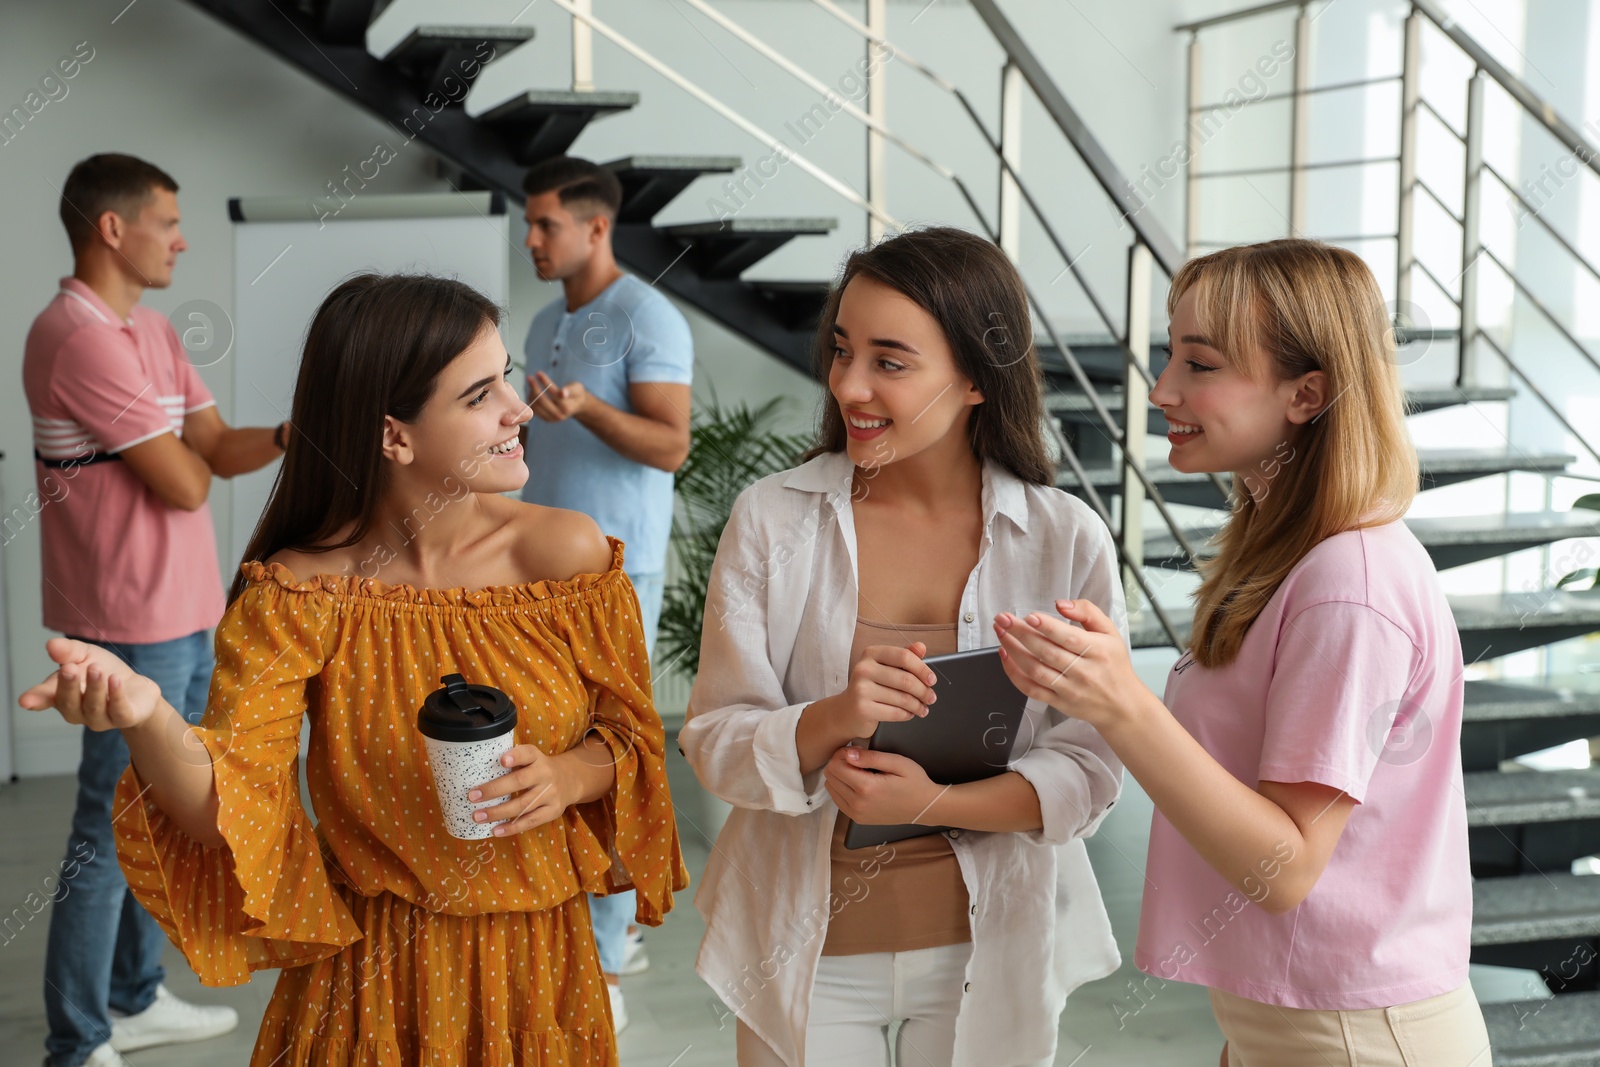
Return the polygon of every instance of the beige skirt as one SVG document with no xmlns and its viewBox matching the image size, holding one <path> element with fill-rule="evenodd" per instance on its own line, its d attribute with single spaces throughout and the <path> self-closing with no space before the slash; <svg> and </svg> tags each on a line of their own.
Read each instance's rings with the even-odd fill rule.
<svg viewBox="0 0 1600 1067">
<path fill-rule="evenodd" d="M 1214 1014 L 1227 1042 L 1227 1067 L 1489 1067 L 1491 1060 L 1488 1038 L 1481 1011 L 1469 984 L 1452 992 L 1393 1007 L 1350 1011 L 1285 1008 L 1253 1001 L 1212 987 L 1210 994 Z"/>
</svg>

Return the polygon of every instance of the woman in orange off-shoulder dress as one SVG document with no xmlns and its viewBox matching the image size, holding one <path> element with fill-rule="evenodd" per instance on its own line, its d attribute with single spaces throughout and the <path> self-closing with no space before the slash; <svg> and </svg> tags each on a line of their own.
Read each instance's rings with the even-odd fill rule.
<svg viewBox="0 0 1600 1067">
<path fill-rule="evenodd" d="M 496 308 L 463 284 L 429 277 L 366 275 L 343 283 L 326 298 L 307 335 L 286 458 L 216 634 L 217 665 L 202 726 L 189 729 L 148 681 L 100 648 L 58 638 L 48 645 L 59 671 L 23 697 L 24 707 L 57 707 L 68 720 L 125 732 L 133 758 L 115 802 L 118 855 L 136 897 L 157 918 L 206 985 L 242 984 L 255 969 L 283 968 L 256 1044 L 252 1067 L 610 1067 L 618 1057 L 584 894 L 637 889 L 637 921 L 657 925 L 687 881 L 678 844 L 637 601 L 623 569 L 623 546 L 576 513 L 534 507 L 501 496 L 527 478 L 516 431 L 530 413 L 509 383 Z M 481 819 L 509 819 L 484 840 L 460 840 L 447 833 L 416 718 L 424 698 L 450 673 L 507 692 L 519 712 L 505 773 L 469 799 L 507 797 Z M 300 803 L 298 756 L 302 721 L 311 723 L 306 772 L 315 824 Z"/>
</svg>

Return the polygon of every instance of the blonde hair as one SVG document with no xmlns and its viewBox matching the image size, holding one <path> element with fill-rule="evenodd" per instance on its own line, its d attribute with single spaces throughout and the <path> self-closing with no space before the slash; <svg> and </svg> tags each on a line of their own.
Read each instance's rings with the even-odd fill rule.
<svg viewBox="0 0 1600 1067">
<path fill-rule="evenodd" d="M 1326 375 L 1329 404 L 1285 443 L 1293 449 L 1256 475 L 1265 482 L 1259 500 L 1241 484 L 1233 487 L 1230 518 L 1213 541 L 1218 555 L 1197 564 L 1201 579 L 1189 646 L 1195 661 L 1206 667 L 1224 667 L 1236 657 L 1246 634 L 1290 571 L 1322 540 L 1340 532 L 1393 522 L 1405 514 L 1417 490 L 1418 462 L 1404 421 L 1405 403 L 1394 356 L 1393 335 L 1383 298 L 1369 267 L 1353 252 L 1313 241 L 1292 238 L 1226 249 L 1187 262 L 1174 277 L 1168 297 L 1169 317 L 1184 294 L 1193 289 L 1198 329 L 1233 368 L 1255 379 L 1291 380 L 1318 369 Z"/>
</svg>

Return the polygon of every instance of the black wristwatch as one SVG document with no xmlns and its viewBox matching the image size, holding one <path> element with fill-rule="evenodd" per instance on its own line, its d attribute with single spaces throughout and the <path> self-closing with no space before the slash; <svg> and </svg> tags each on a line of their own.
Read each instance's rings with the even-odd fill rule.
<svg viewBox="0 0 1600 1067">
<path fill-rule="evenodd" d="M 273 441 L 276 447 L 281 451 L 286 451 L 287 433 L 289 426 L 289 422 L 285 421 L 277 425 L 274 430 Z"/>
</svg>

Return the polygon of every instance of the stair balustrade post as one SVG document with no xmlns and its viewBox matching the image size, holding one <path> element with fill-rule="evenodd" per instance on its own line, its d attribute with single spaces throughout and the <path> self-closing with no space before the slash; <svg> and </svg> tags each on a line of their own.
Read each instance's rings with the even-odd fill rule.
<svg viewBox="0 0 1600 1067">
<path fill-rule="evenodd" d="M 577 92 L 592 92 L 595 88 L 593 65 L 593 33 L 591 25 L 583 18 L 573 17 L 572 22 L 572 91 Z M 574 8 L 583 15 L 592 14 L 592 0 L 572 0 Z"/>
<path fill-rule="evenodd" d="M 1462 227 L 1462 271 L 1459 282 L 1460 334 L 1457 383 L 1461 388 L 1475 383 L 1477 378 L 1473 349 L 1478 328 L 1478 260 L 1482 247 L 1480 228 L 1481 175 L 1483 167 L 1485 74 L 1479 67 L 1468 82 Z"/>
<path fill-rule="evenodd" d="M 1311 70 L 1311 33 L 1312 21 L 1306 5 L 1301 5 L 1295 21 L 1295 52 L 1292 68 L 1293 84 L 1291 106 L 1291 147 L 1289 201 L 1290 237 L 1301 237 L 1306 231 L 1307 189 L 1307 165 L 1309 158 L 1309 93 Z"/>
<path fill-rule="evenodd" d="M 1136 239 L 1129 251 L 1127 282 L 1127 331 L 1125 343 L 1131 359 L 1125 367 L 1123 387 L 1124 407 L 1121 501 L 1121 540 L 1125 550 L 1123 582 L 1128 609 L 1131 613 L 1140 609 L 1140 586 L 1133 568 L 1141 567 L 1144 555 L 1143 540 L 1144 485 L 1133 469 L 1133 465 L 1144 466 L 1148 426 L 1148 390 L 1139 368 L 1148 370 L 1151 322 L 1153 257 L 1149 247 Z"/>
<path fill-rule="evenodd" d="M 1002 68 L 1000 131 L 1001 157 L 1011 170 L 1004 165 L 999 166 L 998 228 L 1000 247 L 1014 262 L 1018 261 L 1020 249 L 1020 195 L 1017 183 L 1011 175 L 1021 170 L 1022 102 L 1024 80 L 1021 71 L 1014 63 L 1007 62 Z"/>
<path fill-rule="evenodd" d="M 1413 9 L 1405 21 L 1402 63 L 1396 274 L 1395 324 L 1399 326 L 1404 318 L 1415 318 L 1411 307 L 1412 291 L 1412 269 L 1414 261 L 1414 205 L 1417 169 L 1416 149 L 1418 108 L 1421 96 L 1421 37 L 1424 16 Z"/>
<path fill-rule="evenodd" d="M 874 210 L 867 213 L 868 243 L 876 243 L 885 233 L 883 217 L 887 216 L 886 175 L 886 143 L 882 134 L 869 126 L 866 131 L 867 143 L 866 172 L 866 198 Z M 888 121 L 886 89 L 887 65 L 877 61 L 882 57 L 874 53 L 875 43 L 870 37 L 866 43 L 868 64 L 866 79 L 868 116 L 882 127 Z M 881 40 L 887 40 L 887 0 L 866 0 L 867 28 Z"/>
<path fill-rule="evenodd" d="M 1187 50 L 1186 129 L 1186 141 L 1185 178 L 1186 182 L 1185 249 L 1186 258 L 1193 258 L 1199 254 L 1201 201 L 1201 182 L 1197 179 L 1200 169 L 1200 157 L 1204 141 L 1201 135 L 1201 124 L 1196 114 L 1203 98 L 1203 48 L 1197 30 L 1191 34 Z"/>
</svg>

